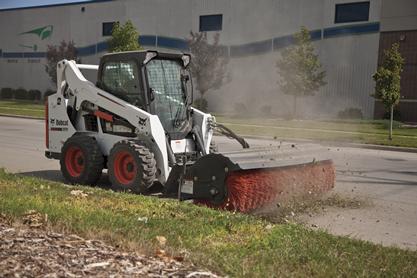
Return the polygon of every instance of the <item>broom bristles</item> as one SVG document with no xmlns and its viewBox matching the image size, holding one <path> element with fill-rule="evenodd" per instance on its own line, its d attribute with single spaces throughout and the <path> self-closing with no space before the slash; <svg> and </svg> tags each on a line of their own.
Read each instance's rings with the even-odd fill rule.
<svg viewBox="0 0 417 278">
<path fill-rule="evenodd" d="M 334 187 L 335 177 L 334 168 L 331 162 L 325 161 L 323 162 L 269 169 L 261 169 L 243 170 L 230 173 L 226 180 L 227 192 L 228 192 L 226 200 L 221 205 L 214 205 L 207 201 L 196 200 L 196 202 L 214 208 L 224 209 L 233 211 L 248 212 L 272 203 L 281 197 L 284 198 L 291 194 L 316 194 L 325 192 Z"/>
</svg>

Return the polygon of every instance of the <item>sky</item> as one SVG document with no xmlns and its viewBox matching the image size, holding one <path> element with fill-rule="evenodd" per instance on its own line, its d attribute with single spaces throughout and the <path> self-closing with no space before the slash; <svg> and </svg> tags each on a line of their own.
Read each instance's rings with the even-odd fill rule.
<svg viewBox="0 0 417 278">
<path fill-rule="evenodd" d="M 79 2 L 88 2 L 92 0 L 0 0 L 0 10 L 5 9 L 15 8 L 30 7 L 39 6 L 68 3 Z"/>
</svg>

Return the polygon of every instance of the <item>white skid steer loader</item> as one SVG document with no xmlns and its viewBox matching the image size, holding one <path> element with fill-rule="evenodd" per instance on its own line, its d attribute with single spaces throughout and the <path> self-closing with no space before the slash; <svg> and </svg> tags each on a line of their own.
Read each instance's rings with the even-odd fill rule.
<svg viewBox="0 0 417 278">
<path fill-rule="evenodd" d="M 177 196 L 181 199 L 195 199 L 213 206 L 222 207 L 229 205 L 236 190 L 230 187 L 229 180 L 237 176 L 243 179 L 241 173 L 266 172 L 271 171 L 276 172 L 290 165 L 309 165 L 304 161 L 282 161 L 277 165 L 272 165 L 266 154 L 260 162 L 261 154 L 257 151 L 233 153 L 228 156 L 216 153 L 212 138 L 214 129 L 237 140 L 244 148 L 250 148 L 245 140 L 223 126 L 216 123 L 215 118 L 192 107 L 192 81 L 188 67 L 191 59 L 190 55 L 181 53 L 162 53 L 154 51 L 133 51 L 107 54 L 102 57 L 99 66 L 77 64 L 73 61 L 63 60 L 57 64 L 57 92 L 48 97 L 46 105 L 46 150 L 45 154 L 48 158 L 59 159 L 63 176 L 70 184 L 96 184 L 104 168 L 108 168 L 108 176 L 114 190 L 128 190 L 138 193 L 146 193 L 154 185 L 161 185 L 164 193 Z M 94 70 L 98 71 L 97 83 L 93 84 L 84 77 L 79 69 Z M 255 208 L 258 204 L 243 207 L 235 201 L 233 209 L 242 211 Z"/>
</svg>

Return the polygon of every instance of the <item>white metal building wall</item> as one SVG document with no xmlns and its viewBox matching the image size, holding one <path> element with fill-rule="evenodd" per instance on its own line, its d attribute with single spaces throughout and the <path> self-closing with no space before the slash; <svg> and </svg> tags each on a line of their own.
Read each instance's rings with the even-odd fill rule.
<svg viewBox="0 0 417 278">
<path fill-rule="evenodd" d="M 290 100 L 281 94 L 276 83 L 276 73 L 275 64 L 279 52 L 272 50 L 275 38 L 279 39 L 297 32 L 302 25 L 323 35 L 326 30 L 335 27 L 340 28 L 346 25 L 348 30 L 352 24 L 334 24 L 335 4 L 354 1 L 344 0 L 198 0 L 122 0 L 106 2 L 8 11 L 0 11 L 0 26 L 7 26 L 0 30 L 0 48 L 3 53 L 27 51 L 18 46 L 36 42 L 39 51 L 45 51 L 47 44 L 57 44 L 62 40 L 73 40 L 78 47 L 93 46 L 108 38 L 102 36 L 102 23 L 106 22 L 132 20 L 142 35 L 162 36 L 180 39 L 187 38 L 190 30 L 198 31 L 200 15 L 223 14 L 223 27 L 221 33 L 221 43 L 233 49 L 249 43 L 263 41 L 271 46 L 270 51 L 256 52 L 241 56 L 232 57 L 229 67 L 232 80 L 220 91 L 211 93 L 210 98 L 213 109 L 228 109 L 238 102 L 244 102 L 258 110 L 266 104 L 273 106 L 273 110 L 280 111 L 288 108 Z M 306 114 L 320 112 L 333 114 L 346 107 L 360 107 L 368 118 L 373 115 L 373 103 L 370 95 L 373 85 L 370 75 L 376 70 L 379 35 L 378 31 L 346 34 L 336 34 L 315 42 L 327 73 L 328 84 L 320 95 L 325 97 L 309 98 L 301 101 L 307 104 L 303 108 Z M 45 90 L 53 87 L 44 70 L 44 59 L 34 59 L 1 57 L 0 62 L 0 87 L 7 87 Z M 20 33 L 45 25 L 54 25 L 52 38 L 41 40 L 33 36 L 22 36 Z M 371 0 L 370 18 L 368 23 L 379 23 L 381 0 Z M 97 55 L 84 55 L 81 61 L 96 64 L 102 52 Z M 85 11 L 81 12 L 81 7 L 85 7 Z M 327 105 L 329 109 L 321 109 Z"/>
</svg>

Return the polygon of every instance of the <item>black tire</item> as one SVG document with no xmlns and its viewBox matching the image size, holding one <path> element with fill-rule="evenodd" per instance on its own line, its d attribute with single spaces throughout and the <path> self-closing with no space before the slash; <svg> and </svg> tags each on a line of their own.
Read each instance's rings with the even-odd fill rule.
<svg viewBox="0 0 417 278">
<path fill-rule="evenodd" d="M 134 140 L 124 140 L 115 144 L 110 153 L 108 159 L 108 174 L 114 191 L 127 191 L 129 190 L 136 193 L 146 193 L 155 180 L 156 168 L 156 162 L 154 158 L 154 154 L 145 146 L 140 141 Z"/>
<path fill-rule="evenodd" d="M 77 135 L 68 139 L 64 144 L 61 151 L 60 165 L 62 174 L 69 184 L 95 185 L 101 176 L 104 162 L 104 157 L 94 137 L 82 135 Z"/>
<path fill-rule="evenodd" d="M 209 153 L 218 153 L 218 147 L 215 141 L 213 139 L 210 144 Z"/>
</svg>

